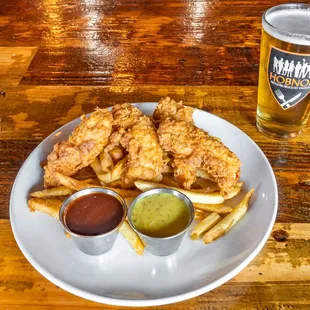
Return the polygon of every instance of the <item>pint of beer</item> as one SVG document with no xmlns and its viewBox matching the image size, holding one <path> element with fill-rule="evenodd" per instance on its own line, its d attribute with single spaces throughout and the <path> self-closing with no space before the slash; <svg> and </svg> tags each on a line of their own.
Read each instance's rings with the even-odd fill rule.
<svg viewBox="0 0 310 310">
<path fill-rule="evenodd" d="M 257 127 L 259 131 L 269 136 L 280 139 L 287 139 L 296 137 L 307 123 L 310 110 L 310 4 L 285 4 L 271 8 L 264 13 L 262 21 L 263 25 L 261 47 L 259 75 L 258 100 L 257 113 Z"/>
</svg>

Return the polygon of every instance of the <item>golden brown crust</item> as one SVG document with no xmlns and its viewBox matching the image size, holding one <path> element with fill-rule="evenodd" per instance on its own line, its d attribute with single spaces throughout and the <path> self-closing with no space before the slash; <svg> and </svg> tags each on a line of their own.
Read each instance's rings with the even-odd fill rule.
<svg viewBox="0 0 310 310">
<path fill-rule="evenodd" d="M 194 124 L 194 122 L 192 116 L 194 109 L 190 107 L 186 106 L 183 105 L 182 101 L 178 102 L 175 101 L 169 97 L 165 97 L 160 100 L 153 114 L 153 117 L 156 124 L 160 124 L 159 123 L 167 118 L 170 118 L 179 121 L 186 121 L 186 122 Z"/>
<path fill-rule="evenodd" d="M 126 103 L 124 104 L 119 104 L 114 106 L 112 110 L 113 120 L 114 118 L 114 124 L 118 129 L 121 128 L 126 129 L 132 127 L 138 120 L 143 115 L 142 111 L 130 104 Z"/>
<path fill-rule="evenodd" d="M 141 116 L 138 120 L 126 133 L 121 140 L 121 144 L 128 152 L 128 161 L 126 165 L 126 173 L 124 179 L 126 183 L 130 184 L 137 180 L 148 180 L 157 182 L 162 179 L 161 171 L 165 163 L 164 160 L 164 154 L 163 150 L 159 144 L 159 142 L 155 127 L 151 121 L 147 116 Z"/>
<path fill-rule="evenodd" d="M 87 166 L 101 153 L 108 142 L 108 139 L 112 131 L 112 127 L 113 119 L 111 113 L 105 109 L 97 109 L 87 118 L 84 114 L 81 118 L 81 122 L 75 129 L 70 136 L 68 140 L 55 144 L 52 152 L 47 156 L 47 165 L 45 166 L 44 185 L 46 188 L 59 185 L 55 177 L 53 176 L 54 172 L 58 172 L 68 176 L 72 175 L 82 168 Z"/>
<path fill-rule="evenodd" d="M 233 188 L 240 176 L 240 161 L 237 156 L 233 153 L 221 142 L 217 139 L 210 136 L 207 133 L 188 122 L 168 119 L 160 123 L 158 133 L 160 143 L 164 150 L 171 153 L 173 158 L 174 173 L 176 178 L 181 186 L 188 189 L 196 181 L 196 169 L 200 168 L 206 171 L 218 184 L 223 195 L 227 195 Z"/>
<path fill-rule="evenodd" d="M 125 172 L 122 178 L 125 183 L 132 186 L 135 180 L 139 180 L 160 181 L 162 177 L 161 172 L 162 169 L 165 164 L 165 158 L 163 150 L 159 143 L 158 137 L 156 133 L 156 129 L 150 118 L 146 116 L 137 108 L 128 104 L 114 106 L 112 111 L 115 127 L 115 131 L 110 138 L 110 145 L 105 150 L 109 150 L 116 146 L 121 145 L 128 153 L 128 160 L 125 168 Z"/>
</svg>

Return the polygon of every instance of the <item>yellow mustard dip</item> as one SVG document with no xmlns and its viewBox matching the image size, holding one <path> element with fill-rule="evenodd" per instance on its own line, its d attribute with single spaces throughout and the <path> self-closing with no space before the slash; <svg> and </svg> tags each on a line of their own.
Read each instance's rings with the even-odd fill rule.
<svg viewBox="0 0 310 310">
<path fill-rule="evenodd" d="M 189 222 L 190 218 L 190 212 L 185 202 L 179 198 L 169 193 L 158 193 L 142 198 L 134 205 L 131 216 L 132 223 L 139 232 L 152 237 L 168 237 L 179 233 L 185 229 Z"/>
</svg>

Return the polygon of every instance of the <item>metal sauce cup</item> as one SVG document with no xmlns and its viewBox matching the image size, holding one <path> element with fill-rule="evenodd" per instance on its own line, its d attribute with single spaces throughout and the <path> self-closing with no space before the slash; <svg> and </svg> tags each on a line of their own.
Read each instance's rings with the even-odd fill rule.
<svg viewBox="0 0 310 310">
<path fill-rule="evenodd" d="M 158 256 L 165 256 L 170 255 L 177 251 L 185 234 L 189 227 L 192 223 L 194 219 L 194 213 L 195 215 L 194 207 L 192 203 L 188 197 L 179 191 L 165 188 L 159 188 L 150 190 L 139 195 L 131 204 L 128 211 L 128 219 L 129 223 L 132 228 L 139 236 L 145 245 L 147 250 L 151 253 Z M 189 222 L 185 229 L 179 233 L 168 237 L 151 237 L 147 235 L 142 233 L 136 228 L 132 222 L 131 215 L 134 208 L 137 202 L 147 196 L 153 195 L 160 193 L 167 193 L 176 196 L 186 203 L 190 214 Z"/>
<path fill-rule="evenodd" d="M 118 232 L 118 230 L 123 223 L 126 217 L 127 213 L 127 206 L 125 202 L 119 194 L 111 190 L 100 188 L 86 188 L 88 189 L 81 190 L 73 194 L 63 202 L 59 212 L 59 219 L 61 224 L 63 228 L 67 233 L 71 235 L 73 240 L 79 249 L 83 252 L 90 255 L 99 255 L 104 253 L 110 250 L 113 246 L 115 242 Z M 67 226 L 65 222 L 65 212 L 69 204 L 76 199 L 82 196 L 88 195 L 92 193 L 102 193 L 113 196 L 121 203 L 123 210 L 123 216 L 119 224 L 115 228 L 110 231 L 103 234 L 92 236 L 82 235 L 72 232 Z"/>
</svg>

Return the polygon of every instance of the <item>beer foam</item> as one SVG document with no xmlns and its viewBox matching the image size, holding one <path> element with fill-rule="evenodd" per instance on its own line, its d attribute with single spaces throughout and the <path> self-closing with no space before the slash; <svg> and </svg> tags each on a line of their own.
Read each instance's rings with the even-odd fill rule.
<svg viewBox="0 0 310 310">
<path fill-rule="evenodd" d="M 272 36 L 280 40 L 290 43 L 301 45 L 305 45 L 310 46 L 310 9 L 296 9 L 277 10 L 268 12 L 265 16 L 266 22 L 263 18 L 263 26 L 265 31 Z M 273 27 L 269 26 L 272 25 Z"/>
</svg>

